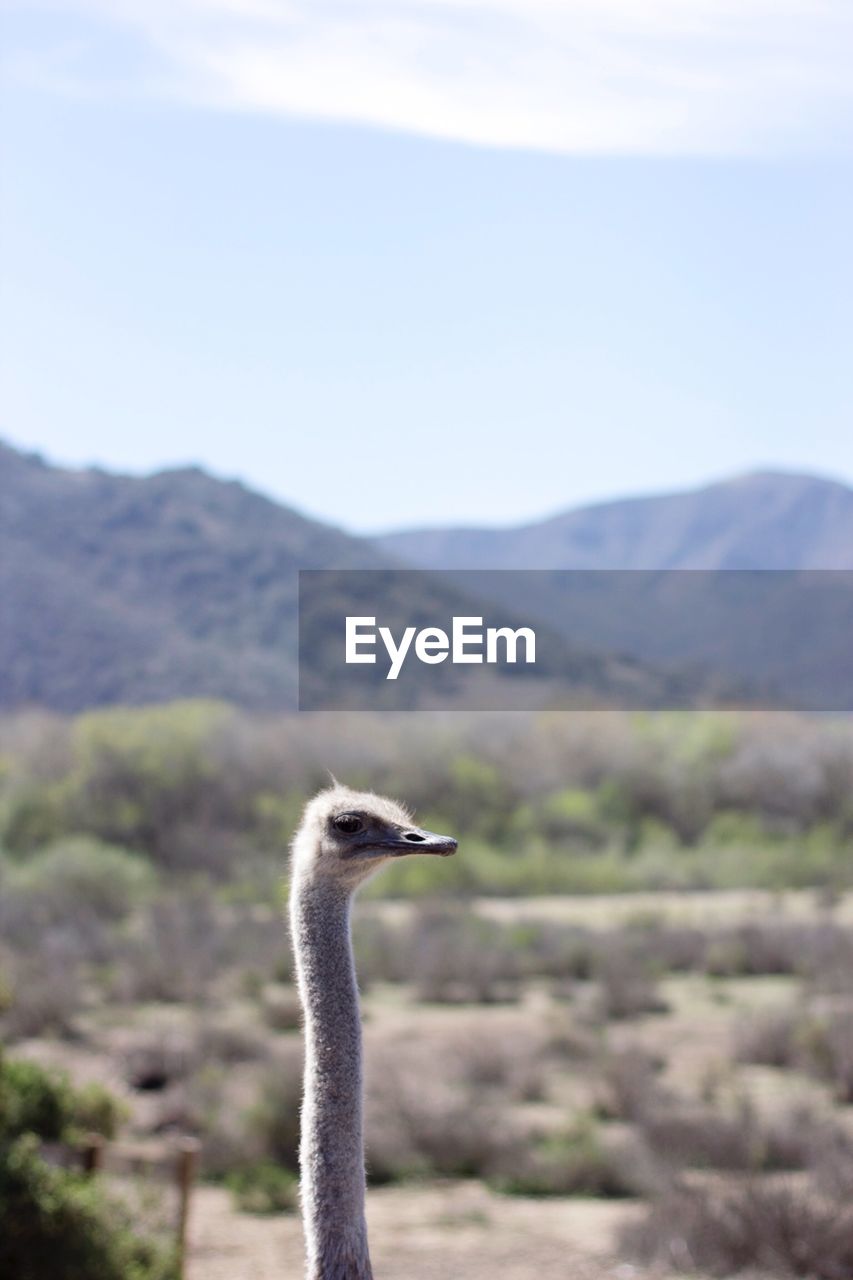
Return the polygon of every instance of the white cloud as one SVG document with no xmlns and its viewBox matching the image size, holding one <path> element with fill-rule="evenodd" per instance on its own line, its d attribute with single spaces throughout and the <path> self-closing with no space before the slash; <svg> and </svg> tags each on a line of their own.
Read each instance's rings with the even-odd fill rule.
<svg viewBox="0 0 853 1280">
<path fill-rule="evenodd" d="M 82 12 L 131 31 L 157 56 L 157 73 L 146 84 L 207 107 L 357 122 L 478 144 L 580 153 L 725 154 L 837 148 L 849 144 L 853 76 L 853 9 L 847 0 L 55 0 L 51 8 Z"/>
</svg>

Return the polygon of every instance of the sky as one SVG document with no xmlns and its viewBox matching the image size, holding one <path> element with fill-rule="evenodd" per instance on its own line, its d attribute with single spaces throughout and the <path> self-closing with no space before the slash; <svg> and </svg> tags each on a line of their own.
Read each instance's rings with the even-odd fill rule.
<svg viewBox="0 0 853 1280">
<path fill-rule="evenodd" d="M 317 517 L 359 532 L 422 524 L 511 524 L 602 498 L 691 486 L 760 467 L 810 471 L 853 481 L 850 353 L 853 348 L 853 169 L 853 9 L 840 0 L 228 0 L 0 0 L 0 437 L 64 463 L 139 472 L 192 462 L 247 483 Z"/>
</svg>

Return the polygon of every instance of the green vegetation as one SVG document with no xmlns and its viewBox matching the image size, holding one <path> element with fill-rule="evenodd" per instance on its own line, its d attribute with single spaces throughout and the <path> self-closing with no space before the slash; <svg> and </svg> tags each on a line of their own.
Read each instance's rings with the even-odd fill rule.
<svg viewBox="0 0 853 1280">
<path fill-rule="evenodd" d="M 600 1198 L 618 1198 L 637 1195 L 641 1189 L 630 1161 L 618 1150 L 608 1150 L 602 1138 L 601 1128 L 592 1116 L 580 1114 L 568 1128 L 550 1135 L 527 1151 L 510 1172 L 494 1179 L 496 1187 L 508 1194 L 532 1196 L 590 1196 Z"/>
<path fill-rule="evenodd" d="M 121 1117 L 121 1107 L 107 1091 L 94 1083 L 79 1089 L 73 1089 L 63 1075 L 52 1075 L 34 1063 L 22 1060 L 9 1060 L 0 1053 L 0 1142 L 7 1143 L 25 1135 L 34 1134 L 42 1140 L 76 1142 L 86 1133 L 97 1133 L 104 1137 L 113 1137 Z"/>
<path fill-rule="evenodd" d="M 704 713 L 451 717 L 253 718 L 219 703 L 200 702 L 90 713 L 72 721 L 21 716 L 0 725 L 0 848 L 6 849 L 5 886 L 49 911 L 51 898 L 79 902 L 101 919 L 119 916 L 152 891 L 154 874 L 172 879 L 212 878 L 228 901 L 269 900 L 303 801 L 333 770 L 352 783 L 397 793 L 415 806 L 422 821 L 460 836 L 462 856 L 437 870 L 425 860 L 406 860 L 375 884 L 371 893 L 404 897 L 471 894 L 599 893 L 688 888 L 846 886 L 853 866 L 853 730 L 847 723 L 793 717 Z"/>
<path fill-rule="evenodd" d="M 244 1212 L 259 1214 L 271 1214 L 294 1211 L 298 1203 L 298 1179 L 294 1173 L 270 1162 L 264 1162 L 240 1169 L 230 1174 L 226 1181 L 233 1194 L 236 1206 Z"/>
<path fill-rule="evenodd" d="M 0 1273 L 21 1280 L 81 1280 L 172 1280 L 176 1273 L 171 1253 L 133 1230 L 124 1206 L 107 1197 L 91 1178 L 48 1164 L 41 1154 L 40 1143 L 61 1141 L 73 1146 L 83 1132 L 94 1127 L 107 1137 L 114 1132 L 119 1110 L 106 1092 L 91 1086 L 86 1091 L 75 1091 L 64 1077 L 51 1075 L 34 1064 L 0 1057 L 0 1222 Z"/>
<path fill-rule="evenodd" d="M 508 1194 L 650 1198 L 639 1254 L 666 1259 L 672 1246 L 665 1206 L 683 1178 L 769 1179 L 796 1172 L 822 1197 L 853 1192 L 853 1146 L 837 1114 L 853 1100 L 853 1019 L 849 997 L 853 934 L 843 895 L 853 871 L 853 725 L 792 717 L 610 714 L 485 717 L 251 717 L 216 702 L 93 713 L 72 721 L 29 714 L 0 722 L 0 1035 L 7 1044 L 37 1041 L 95 1058 L 123 1082 L 131 1127 L 139 1139 L 184 1132 L 201 1138 L 202 1174 L 228 1185 L 241 1210 L 272 1214 L 294 1208 L 302 1066 L 301 1021 L 283 912 L 286 850 L 305 798 L 334 772 L 348 782 L 401 796 L 427 826 L 459 836 L 460 854 L 452 860 L 406 859 L 376 880 L 356 914 L 355 939 L 366 1012 L 368 1173 L 373 1184 L 435 1178 L 479 1178 Z M 0 1212 L 16 1226 L 0 1240 L 0 1273 L 35 1280 L 58 1250 L 70 1269 L 56 1280 L 168 1280 L 172 1260 L 111 1196 L 110 1174 L 90 1180 L 47 1163 L 44 1144 L 75 1145 L 87 1131 L 113 1136 L 123 1118 L 111 1096 L 8 1057 L 0 1060 Z M 765 894 L 765 917 L 719 914 L 680 916 L 681 905 L 574 903 L 565 915 L 524 896 L 747 887 L 819 889 L 791 910 Z M 750 1073 L 774 1071 L 786 1095 L 769 1110 L 754 1104 Z M 797 1214 L 800 1201 L 738 1201 L 731 1213 Z M 691 1203 L 697 1238 L 718 1220 L 713 1202 Z M 502 895 L 517 902 L 474 903 Z"/>
</svg>

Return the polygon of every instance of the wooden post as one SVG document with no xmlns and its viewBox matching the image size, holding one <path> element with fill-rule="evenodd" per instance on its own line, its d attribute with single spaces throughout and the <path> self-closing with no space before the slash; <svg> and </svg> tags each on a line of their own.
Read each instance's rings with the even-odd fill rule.
<svg viewBox="0 0 853 1280">
<path fill-rule="evenodd" d="M 176 1176 L 178 1195 L 177 1239 L 178 1275 L 183 1280 L 188 1220 L 191 1194 L 197 1171 L 200 1145 L 197 1139 L 185 1137 L 179 1140 L 177 1149 Z"/>
<path fill-rule="evenodd" d="M 102 1169 L 105 1149 L 105 1140 L 101 1135 L 90 1133 L 85 1136 L 81 1154 L 83 1172 L 89 1176 L 94 1175 Z"/>
</svg>

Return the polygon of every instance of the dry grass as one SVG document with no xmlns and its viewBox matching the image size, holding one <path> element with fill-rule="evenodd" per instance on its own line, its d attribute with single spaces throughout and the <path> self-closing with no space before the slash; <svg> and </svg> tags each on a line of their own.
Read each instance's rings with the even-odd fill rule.
<svg viewBox="0 0 853 1280">
<path fill-rule="evenodd" d="M 495 1194 L 478 1182 L 455 1182 L 428 1186 L 393 1186 L 374 1188 L 369 1195 L 368 1216 L 374 1272 L 384 1280 L 447 1280 L 448 1276 L 463 1276 L 468 1280 L 567 1280 L 628 1280 L 616 1257 L 615 1235 L 634 1210 L 621 1201 L 509 1199 Z M 303 1245 L 299 1220 L 294 1214 L 262 1219 L 237 1213 L 227 1191 L 205 1187 L 200 1190 L 190 1223 L 190 1248 L 187 1280 L 234 1280 L 238 1275 L 253 1280 L 274 1280 L 303 1274 Z M 630 1280 L 652 1280 L 652 1272 L 639 1267 L 632 1270 Z"/>
<path fill-rule="evenodd" d="M 659 1201 L 641 1223 L 628 1226 L 621 1239 L 624 1250 L 642 1262 L 723 1277 L 752 1270 L 776 1277 L 808 1277 L 812 1280 L 848 1280 L 853 1273 L 853 1210 L 824 1202 L 792 1183 L 766 1185 L 752 1181 L 726 1189 L 678 1189 Z"/>
<path fill-rule="evenodd" d="M 737 1052 L 741 1060 L 785 1069 L 807 1071 L 830 1084 L 839 1103 L 845 1105 L 853 1104 L 853 1006 L 848 1001 L 836 1002 L 829 1006 L 809 1008 L 799 1005 L 744 1024 L 740 1030 Z"/>
<path fill-rule="evenodd" d="M 659 1197 L 685 1177 L 714 1186 L 722 1199 L 686 1204 L 697 1268 L 722 1266 L 705 1239 L 709 1231 L 736 1260 L 739 1235 L 765 1215 L 772 1249 L 789 1201 L 761 1199 L 782 1170 L 802 1170 L 785 1194 L 802 1199 L 808 1178 L 817 1191 L 791 1219 L 807 1239 L 834 1187 L 853 1190 L 852 1145 L 831 1108 L 848 1096 L 852 1053 L 850 1003 L 833 992 L 847 955 L 844 931 L 830 930 L 826 947 L 819 943 L 820 920 L 679 923 L 646 913 L 622 921 L 618 902 L 608 927 L 516 917 L 490 921 L 454 907 L 389 910 L 371 905 L 362 917 L 358 947 L 366 983 L 367 1130 L 372 1197 L 416 1179 L 411 1204 L 428 1203 L 432 1180 L 477 1178 L 514 1196 L 485 1204 L 523 1205 L 533 1234 L 555 1206 L 570 1214 L 575 1198 Z M 123 928 L 123 951 L 101 985 L 80 981 L 65 1033 L 78 1035 L 75 1050 L 119 1068 L 137 1137 L 188 1130 L 202 1137 L 204 1171 L 217 1177 L 242 1168 L 249 1185 L 268 1162 L 295 1169 L 302 1066 L 298 1011 L 280 922 L 271 914 L 178 896 L 172 909 L 155 902 Z M 433 1227 L 429 1267 L 412 1257 L 411 1275 L 442 1275 L 455 1264 L 448 1206 Z M 496 1251 L 480 1231 L 483 1256 L 524 1280 L 532 1274 L 510 1241 Z M 678 1243 L 666 1243 L 662 1210 L 646 1253 L 654 1266 L 678 1264 Z M 146 995 L 151 1004 L 117 1004 L 114 996 L 140 946 L 155 952 L 121 996 Z M 169 971 L 200 938 L 201 964 L 177 976 Z M 618 1262 L 611 1251 L 609 1260 L 577 1255 L 596 1280 Z M 795 1095 L 809 1072 L 815 1109 L 804 1110 Z M 759 1200 L 742 1204 L 733 1196 L 751 1175 Z M 543 1260 L 543 1274 L 564 1277 L 555 1251 Z M 760 1062 L 761 1112 L 748 1101 L 759 1077 L 753 1063 Z M 230 1277 L 246 1271 L 246 1257 L 236 1255 Z M 53 1024 L 35 1018 L 36 1034 Z"/>
</svg>

